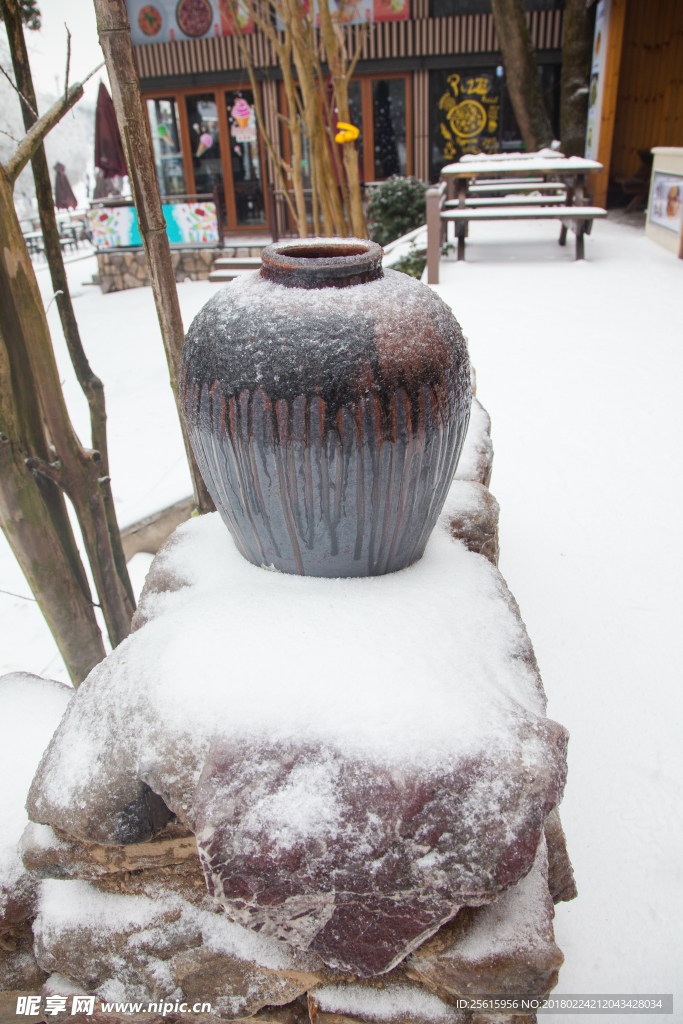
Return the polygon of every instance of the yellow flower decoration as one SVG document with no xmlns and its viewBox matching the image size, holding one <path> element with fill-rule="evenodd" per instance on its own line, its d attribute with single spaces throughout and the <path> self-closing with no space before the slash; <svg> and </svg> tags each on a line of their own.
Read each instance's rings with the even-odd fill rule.
<svg viewBox="0 0 683 1024">
<path fill-rule="evenodd" d="M 360 136 L 360 130 L 356 127 L 350 124 L 343 122 L 338 122 L 337 127 L 339 130 L 335 137 L 335 143 L 341 143 L 354 141 Z"/>
</svg>

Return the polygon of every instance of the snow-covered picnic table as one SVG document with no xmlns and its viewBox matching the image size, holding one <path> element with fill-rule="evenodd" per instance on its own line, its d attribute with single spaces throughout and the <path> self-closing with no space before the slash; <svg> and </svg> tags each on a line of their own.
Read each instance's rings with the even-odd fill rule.
<svg viewBox="0 0 683 1024">
<path fill-rule="evenodd" d="M 459 260 L 465 260 L 465 240 L 470 221 L 511 220 L 562 220 L 559 245 L 565 245 L 568 228 L 576 235 L 576 259 L 584 258 L 584 235 L 590 232 L 593 220 L 607 217 L 606 209 L 585 205 L 586 175 L 602 171 L 602 165 L 595 161 L 579 157 L 567 157 L 551 148 L 534 153 L 521 153 L 484 155 L 465 154 L 458 163 L 449 164 L 441 170 L 441 183 L 427 191 L 428 250 L 427 255 L 428 283 L 439 283 L 439 261 L 448 221 L 455 222 Z M 524 184 L 535 198 L 522 198 L 519 193 Z M 574 215 L 574 207 L 581 207 L 581 217 Z M 565 207 L 572 207 L 572 216 L 565 215 Z M 478 182 L 486 178 L 485 193 Z"/>
</svg>

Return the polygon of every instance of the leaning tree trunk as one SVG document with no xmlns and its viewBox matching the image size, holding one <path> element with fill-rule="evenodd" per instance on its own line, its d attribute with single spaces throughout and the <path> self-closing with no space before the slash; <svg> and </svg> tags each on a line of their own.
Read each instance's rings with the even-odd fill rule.
<svg viewBox="0 0 683 1024">
<path fill-rule="evenodd" d="M 585 146 L 592 50 L 591 20 L 584 0 L 566 0 L 564 16 L 564 35 L 562 51 L 561 91 L 560 110 L 560 133 L 563 153 L 567 156 L 584 156 Z"/>
<path fill-rule="evenodd" d="M 34 368 L 24 343 L 22 324 L 15 307 L 14 295 L 17 285 L 25 293 L 30 291 L 35 274 L 15 215 L 12 181 L 0 165 L 0 223 L 3 227 L 3 244 L 0 262 L 0 523 L 58 646 L 74 685 L 78 685 L 105 655 L 101 634 L 95 618 L 88 582 L 76 545 L 61 489 L 57 483 L 31 470 L 28 464 L 31 459 L 47 465 L 55 456 L 48 449 Z"/>
<path fill-rule="evenodd" d="M 538 68 L 530 33 L 528 29 L 522 0 L 491 0 L 495 26 L 503 58 L 507 86 L 513 108 L 527 151 L 533 152 L 550 144 L 553 139 L 553 131 L 543 98 Z"/>
<path fill-rule="evenodd" d="M 46 318 L 35 274 L 20 229 L 7 179 L 4 174 L 0 222 L 3 228 L 3 245 L 6 264 L 11 261 L 14 269 L 7 274 L 7 286 L 0 308 L 0 326 L 12 365 L 20 365 L 23 360 L 30 365 L 40 411 L 54 451 L 49 459 L 28 455 L 28 465 L 62 488 L 71 500 L 75 510 L 112 646 L 117 646 L 129 633 L 133 609 L 125 597 L 115 566 L 100 483 L 101 457 L 97 451 L 84 449 L 75 434 L 66 409 Z"/>
<path fill-rule="evenodd" d="M 72 303 L 64 265 L 46 154 L 42 143 L 35 152 L 31 162 L 46 257 L 64 335 L 76 376 L 89 404 L 92 448 L 101 454 L 101 486 L 113 554 L 118 574 L 131 606 L 135 607 L 134 596 L 127 569 L 110 484 L 104 389 L 102 382 L 92 371 L 83 347 Z M 23 99 L 21 106 L 25 129 L 29 130 L 37 119 L 37 103 L 25 41 L 20 7 L 17 0 L 0 0 L 0 7 L 9 39 L 16 84 Z"/>
<path fill-rule="evenodd" d="M 94 0 L 100 44 L 104 55 L 138 218 L 139 228 L 147 263 L 170 374 L 170 382 L 175 398 L 194 489 L 195 502 L 200 513 L 215 511 L 215 506 L 197 466 L 181 416 L 178 382 L 184 333 L 165 222 L 162 209 L 148 128 L 135 66 L 125 0 Z"/>
</svg>

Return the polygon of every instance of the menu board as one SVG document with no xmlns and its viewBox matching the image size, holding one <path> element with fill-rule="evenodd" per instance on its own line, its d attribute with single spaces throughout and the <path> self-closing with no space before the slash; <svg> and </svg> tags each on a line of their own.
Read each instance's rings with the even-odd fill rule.
<svg viewBox="0 0 683 1024">
<path fill-rule="evenodd" d="M 499 149 L 498 131 L 500 116 L 500 83 L 498 77 L 484 70 L 478 71 L 473 69 L 468 72 L 448 74 L 445 84 L 447 86 L 438 99 L 435 145 L 440 149 L 442 163 L 449 163 L 459 159 L 463 154 L 496 153 Z M 435 79 L 439 81 L 438 72 Z"/>
<path fill-rule="evenodd" d="M 232 4 L 227 0 L 145 0 L 126 0 L 133 45 L 141 45 L 236 34 Z M 345 24 L 407 20 L 410 15 L 410 0 L 327 0 L 333 20 Z M 237 10 L 240 30 L 244 33 L 254 33 L 255 26 L 249 10 L 248 0 L 239 0 Z M 314 0 L 314 23 L 320 26 L 319 0 Z M 304 0 L 304 11 L 308 11 L 308 1 Z M 278 20 L 278 29 L 283 29 Z"/>
<path fill-rule="evenodd" d="M 226 0 L 139 0 L 126 0 L 133 44 L 141 45 L 236 34 L 232 5 Z M 244 33 L 254 32 L 255 27 L 246 4 L 241 0 L 236 7 L 240 29 Z"/>
<path fill-rule="evenodd" d="M 683 222 L 683 175 L 654 171 L 648 216 L 649 223 L 658 225 L 680 235 Z"/>
</svg>

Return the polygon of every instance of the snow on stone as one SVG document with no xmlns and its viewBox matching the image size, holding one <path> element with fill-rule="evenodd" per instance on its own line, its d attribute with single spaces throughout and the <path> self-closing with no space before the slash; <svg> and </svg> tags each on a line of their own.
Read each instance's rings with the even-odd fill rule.
<svg viewBox="0 0 683 1024">
<path fill-rule="evenodd" d="M 272 970 L 285 970 L 294 966 L 293 953 L 282 943 L 264 938 L 232 922 L 223 914 L 212 913 L 191 905 L 170 891 L 160 889 L 155 897 L 102 892 L 89 882 L 78 880 L 49 880 L 41 881 L 37 918 L 33 931 L 43 945 L 52 944 L 61 934 L 82 929 L 98 936 L 100 942 L 106 943 L 108 934 L 126 934 L 132 946 L 144 944 L 151 930 L 160 926 L 170 939 L 173 930 L 195 930 L 201 934 L 205 946 L 215 952 L 236 957 Z"/>
<path fill-rule="evenodd" d="M 442 520 L 420 561 L 406 570 L 380 577 L 330 580 L 267 572 L 241 558 L 218 514 L 192 519 L 177 530 L 150 570 L 135 624 L 140 627 L 93 671 L 81 688 L 35 778 L 29 801 L 31 819 L 59 827 L 77 838 L 108 844 L 147 842 L 153 830 L 146 803 L 149 786 L 195 834 L 209 893 L 225 905 L 230 918 L 265 935 L 317 953 L 327 964 L 365 976 L 387 972 L 464 905 L 488 902 L 530 870 L 546 813 L 560 800 L 565 774 L 566 732 L 545 717 L 545 699 L 528 636 L 502 578 L 488 562 L 451 539 Z"/>
<path fill-rule="evenodd" d="M 184 523 L 157 561 L 157 573 L 168 575 L 168 589 L 142 596 L 139 615 L 147 624 L 125 641 L 90 674 L 42 766 L 40 791 L 33 794 L 35 813 L 48 806 L 66 808 L 82 799 L 96 777 L 115 773 L 117 761 L 134 763 L 136 773 L 157 762 L 170 742 L 181 742 L 195 753 L 198 765 L 215 735 L 277 740 L 301 737 L 359 756 L 400 764 L 436 765 L 478 750 L 512 750 L 517 723 L 544 717 L 545 699 L 538 676 L 528 665 L 530 646 L 524 627 L 506 603 L 504 586 L 494 568 L 453 541 L 438 526 L 421 561 L 401 572 L 373 578 L 328 580 L 265 572 L 242 559 L 217 513 Z M 128 741 L 118 742 L 118 728 Z"/>
<path fill-rule="evenodd" d="M 547 867 L 547 857 L 545 842 L 541 842 L 534 867 L 521 881 L 504 892 L 496 902 L 480 909 L 473 924 L 458 943 L 457 953 L 460 958 L 471 961 L 481 961 L 491 956 L 510 955 L 521 950 L 530 951 L 542 941 L 547 941 L 548 916 L 552 917 L 552 903 L 548 890 Z"/>
<path fill-rule="evenodd" d="M 248 1016 L 264 1005 L 288 1003 L 320 979 L 314 972 L 320 961 L 296 953 L 284 945 L 241 928 L 222 914 L 192 905 L 161 885 L 151 885 L 151 896 L 101 892 L 96 886 L 84 881 L 49 880 L 41 882 L 38 912 L 34 927 L 36 956 L 43 967 L 54 975 L 67 974 L 88 991 L 108 1000 L 183 998 L 193 992 L 193 998 L 210 999 L 215 1012 L 231 1017 Z M 204 996 L 196 991 L 203 986 Z"/>
<path fill-rule="evenodd" d="M 390 984 L 380 989 L 356 986 L 323 986 L 314 990 L 313 998 L 323 1012 L 346 1014 L 351 1014 L 364 1020 L 395 1021 L 399 1020 L 454 1021 L 459 1020 L 459 1014 L 451 1007 L 430 993 L 398 984 Z"/>
<path fill-rule="evenodd" d="M 0 917 L 7 904 L 11 892 L 25 873 L 16 847 L 28 821 L 25 807 L 26 796 L 39 761 L 57 726 L 74 692 L 70 687 L 23 672 L 16 672 L 0 677 L 0 777 L 4 781 L 0 790 Z"/>
<path fill-rule="evenodd" d="M 490 436 L 491 422 L 489 415 L 475 396 L 472 401 L 468 429 L 454 479 L 462 481 L 476 481 L 488 484 L 488 479 L 481 479 L 487 475 L 486 470 L 490 470 L 490 466 L 493 455 L 492 441 Z"/>
</svg>

